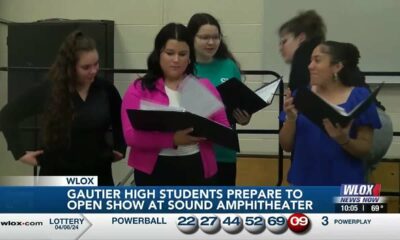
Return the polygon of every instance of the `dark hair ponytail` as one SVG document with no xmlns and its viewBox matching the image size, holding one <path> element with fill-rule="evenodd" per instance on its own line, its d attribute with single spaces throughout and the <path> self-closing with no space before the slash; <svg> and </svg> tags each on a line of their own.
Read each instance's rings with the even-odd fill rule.
<svg viewBox="0 0 400 240">
<path fill-rule="evenodd" d="M 321 16 L 317 14 L 316 10 L 309 10 L 307 11 L 301 12 L 296 16 L 281 25 L 278 31 L 280 35 L 286 33 L 292 33 L 296 37 L 302 33 L 306 34 L 306 41 L 310 41 L 312 39 L 318 39 L 321 41 L 325 40 L 326 31 L 326 27 L 324 22 Z"/>
<path fill-rule="evenodd" d="M 326 41 L 321 44 L 322 48 L 321 47 L 322 51 L 330 55 L 332 63 L 337 63 L 341 62 L 343 64 L 343 68 L 339 71 L 338 76 L 340 81 L 346 86 L 363 87 L 370 89 L 369 85 L 366 82 L 365 75 L 361 71 L 358 66 L 360 57 L 360 53 L 357 47 L 350 43 L 344 43 L 332 41 Z M 383 110 L 386 108 L 375 98 L 375 102 L 377 106 Z"/>
<path fill-rule="evenodd" d="M 358 66 L 360 57 L 359 51 L 356 46 L 350 43 L 344 43 L 333 41 L 326 41 L 321 44 L 323 51 L 330 55 L 332 63 L 342 63 L 343 67 L 338 73 L 338 78 L 344 85 L 349 86 L 367 86 L 365 80 L 365 76 L 360 70 Z"/>
</svg>

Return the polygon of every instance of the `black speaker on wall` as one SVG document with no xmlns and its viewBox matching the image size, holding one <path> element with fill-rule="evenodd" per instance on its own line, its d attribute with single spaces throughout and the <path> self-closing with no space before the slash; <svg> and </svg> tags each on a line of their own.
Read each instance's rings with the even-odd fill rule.
<svg viewBox="0 0 400 240">
<path fill-rule="evenodd" d="M 80 30 L 95 40 L 99 54 L 100 68 L 114 68 L 114 22 L 107 20 L 65 20 L 53 19 L 27 23 L 8 23 L 8 37 L 7 41 L 8 47 L 8 66 L 12 68 L 8 73 L 8 101 L 11 101 L 33 86 L 45 80 L 47 70 L 12 70 L 13 67 L 48 68 L 54 61 L 58 50 L 61 44 L 68 34 L 75 30 Z M 38 127 L 38 121 L 36 117 L 32 117 L 23 122 L 21 126 L 26 131 L 21 131 L 24 142 L 22 143 L 27 150 L 38 148 L 38 135 L 36 131 L 32 130 Z M 109 72 L 100 72 L 99 75 L 110 81 L 113 81 L 113 73 Z"/>
</svg>

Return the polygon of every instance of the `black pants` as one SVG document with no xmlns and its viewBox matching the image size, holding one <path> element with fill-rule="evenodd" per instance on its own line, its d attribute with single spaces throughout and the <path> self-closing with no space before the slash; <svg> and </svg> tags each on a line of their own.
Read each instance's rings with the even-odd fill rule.
<svg viewBox="0 0 400 240">
<path fill-rule="evenodd" d="M 235 186 L 236 184 L 236 162 L 231 163 L 225 162 L 217 162 L 218 167 L 218 171 L 216 175 L 216 179 L 215 184 L 221 186 Z"/>
<path fill-rule="evenodd" d="M 210 185 L 214 185 L 213 178 L 209 179 L 205 179 L 201 157 L 199 153 L 187 156 L 159 156 L 154 170 L 151 175 L 145 173 L 138 170 L 134 171 L 135 182 L 137 186 L 189 186 Z"/>
<path fill-rule="evenodd" d="M 112 175 L 112 171 L 111 162 L 106 162 L 106 163 L 86 165 L 81 163 L 75 163 L 58 164 L 60 165 L 54 164 L 50 164 L 48 163 L 41 166 L 40 167 L 39 175 L 42 176 L 98 176 L 98 186 L 114 186 L 114 183 Z"/>
</svg>

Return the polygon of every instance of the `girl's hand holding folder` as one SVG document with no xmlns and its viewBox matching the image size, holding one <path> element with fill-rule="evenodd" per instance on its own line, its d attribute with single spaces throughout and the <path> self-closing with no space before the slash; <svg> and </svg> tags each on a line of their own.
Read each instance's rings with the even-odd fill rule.
<svg viewBox="0 0 400 240">
<path fill-rule="evenodd" d="M 207 139 L 203 137 L 197 137 L 189 135 L 195 130 L 192 128 L 188 128 L 186 129 L 180 130 L 175 132 L 174 137 L 174 144 L 175 146 L 184 145 L 190 145 L 200 143 L 198 142 L 202 141 Z"/>
<path fill-rule="evenodd" d="M 235 117 L 236 122 L 243 126 L 248 124 L 249 123 L 251 118 L 251 114 L 247 113 L 247 111 L 237 108 L 238 109 L 234 109 L 233 113 L 234 119 Z"/>
<path fill-rule="evenodd" d="M 349 143 L 350 139 L 349 133 L 353 122 L 352 120 L 347 126 L 343 127 L 342 128 L 338 122 L 335 126 L 328 118 L 324 118 L 326 119 L 323 119 L 323 124 L 325 129 L 329 136 L 333 139 L 340 145 L 345 145 Z"/>
</svg>

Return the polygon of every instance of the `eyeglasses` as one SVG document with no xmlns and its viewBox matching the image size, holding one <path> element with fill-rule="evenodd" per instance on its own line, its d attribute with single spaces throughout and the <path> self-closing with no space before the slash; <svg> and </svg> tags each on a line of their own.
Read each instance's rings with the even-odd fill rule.
<svg viewBox="0 0 400 240">
<path fill-rule="evenodd" d="M 216 42 L 219 42 L 221 40 L 222 36 L 220 35 L 196 35 L 196 37 L 200 40 L 205 42 L 209 42 L 211 39 Z"/>
</svg>

